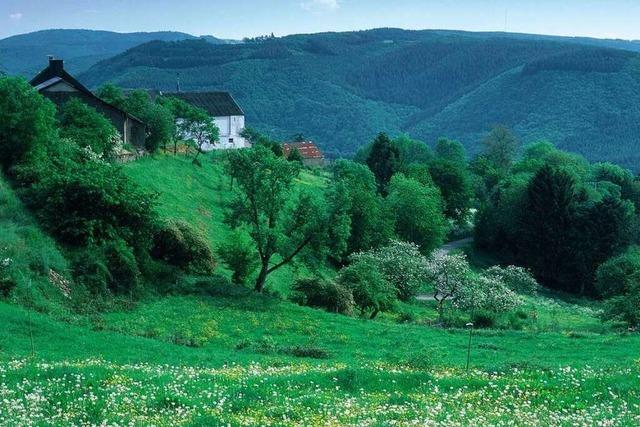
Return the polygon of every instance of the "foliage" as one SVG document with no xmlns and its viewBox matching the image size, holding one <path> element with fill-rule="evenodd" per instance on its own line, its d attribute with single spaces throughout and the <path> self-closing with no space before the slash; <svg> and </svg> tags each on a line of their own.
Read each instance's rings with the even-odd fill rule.
<svg viewBox="0 0 640 427">
<path fill-rule="evenodd" d="M 120 89 L 112 85 L 108 85 L 98 90 L 97 94 L 108 102 L 112 103 L 130 114 L 143 121 L 147 127 L 147 135 L 145 141 L 145 147 L 148 151 L 153 152 L 157 151 L 161 147 L 166 147 L 171 140 L 175 133 L 175 119 L 170 109 L 157 102 L 152 101 L 147 91 L 143 90 L 135 90 L 123 95 Z"/>
<path fill-rule="evenodd" d="M 201 40 L 187 40 L 176 43 L 147 43 L 96 65 L 80 77 L 92 87 L 111 80 L 125 87 L 152 87 L 167 91 L 175 90 L 175 75 L 179 72 L 183 86 L 206 91 L 223 88 L 232 92 L 248 115 L 248 122 L 258 129 L 271 132 L 276 139 L 284 139 L 302 129 L 331 157 L 349 157 L 384 128 L 391 136 L 404 133 L 431 144 L 444 135 L 462 142 L 471 156 L 479 153 L 488 130 L 497 123 L 508 125 L 524 144 L 547 139 L 568 150 L 582 153 L 591 160 L 608 160 L 637 170 L 638 158 L 635 147 L 640 100 L 640 82 L 635 64 L 638 56 L 613 49 L 597 49 L 583 44 L 600 44 L 601 48 L 622 44 L 637 51 L 632 42 L 564 39 L 536 36 L 523 37 L 501 34 L 468 35 L 457 32 L 377 29 L 361 32 L 286 36 L 267 44 L 261 42 L 216 46 Z M 549 61 L 554 66 L 536 66 Z"/>
<path fill-rule="evenodd" d="M 255 255 L 255 247 L 250 237 L 243 228 L 236 228 L 230 234 L 218 247 L 218 253 L 225 265 L 233 272 L 232 277 L 233 284 L 245 284 L 249 276 L 254 272 L 258 265 Z"/>
<path fill-rule="evenodd" d="M 44 226 L 63 242 L 70 245 L 79 246 L 109 241 L 120 238 L 134 246 L 143 248 L 149 243 L 152 226 L 155 220 L 154 207 L 155 196 L 145 192 L 124 176 L 118 167 L 104 162 L 78 159 L 78 163 L 72 162 L 68 163 L 69 159 L 55 159 L 65 166 L 60 168 L 47 164 L 36 167 L 35 172 L 39 178 L 38 182 L 24 190 L 24 197 L 29 206 L 36 211 Z"/>
<path fill-rule="evenodd" d="M 278 157 L 283 157 L 284 153 L 283 149 L 282 144 L 268 136 L 250 127 L 243 128 L 241 135 L 242 137 L 247 139 L 250 143 L 256 145 L 260 145 L 268 148 Z"/>
<path fill-rule="evenodd" d="M 498 171 L 506 171 L 510 168 L 518 153 L 519 143 L 517 139 L 505 125 L 494 126 L 489 135 L 483 140 L 484 148 L 484 155 L 488 161 L 494 165 Z"/>
<path fill-rule="evenodd" d="M 405 301 L 409 301 L 417 295 L 424 284 L 426 277 L 426 260 L 421 254 L 418 246 L 412 243 L 403 242 L 394 240 L 387 246 L 375 249 L 365 252 L 356 253 L 352 255 L 352 260 L 357 263 L 361 261 L 374 268 L 390 283 L 395 287 L 398 299 Z"/>
<path fill-rule="evenodd" d="M 312 307 L 325 308 L 327 311 L 344 314 L 351 314 L 352 310 L 355 305 L 353 294 L 350 289 L 335 281 L 316 278 L 303 278 L 297 280 L 293 285 L 292 301 Z"/>
<path fill-rule="evenodd" d="M 288 161 L 297 162 L 301 164 L 303 164 L 303 158 L 299 150 L 295 147 L 288 153 L 290 154 L 286 157 Z"/>
<path fill-rule="evenodd" d="M 464 165 L 466 160 L 465 148 L 460 142 L 451 140 L 444 138 L 439 138 L 436 144 L 435 151 L 437 158 L 443 161 L 459 165 Z"/>
<path fill-rule="evenodd" d="M 151 255 L 155 258 L 163 261 L 169 264 L 180 268 L 185 271 L 203 275 L 212 274 L 216 266 L 216 262 L 212 251 L 205 237 L 186 222 L 177 220 L 163 222 L 155 232 L 153 238 L 153 246 L 151 250 Z"/>
<path fill-rule="evenodd" d="M 458 223 L 462 223 L 467 217 L 471 206 L 472 196 L 473 196 L 470 176 L 464 163 L 459 164 L 442 158 L 436 158 L 429 166 L 429 171 L 434 184 L 439 188 L 444 204 L 444 210 L 446 217 Z"/>
<path fill-rule="evenodd" d="M 471 270 L 465 255 L 461 254 L 454 254 L 452 255 L 441 252 L 435 252 L 429 259 L 426 264 L 427 277 L 433 286 L 434 299 L 437 301 L 439 319 L 441 323 L 444 318 L 444 307 L 445 302 L 455 299 L 459 293 L 470 286 L 471 282 Z"/>
<path fill-rule="evenodd" d="M 624 321 L 631 327 L 637 327 L 640 323 L 640 248 L 632 247 L 625 252 L 607 261 L 598 267 L 596 274 L 596 288 L 599 294 L 608 299 L 605 305 L 604 318 Z"/>
<path fill-rule="evenodd" d="M 441 245 L 447 232 L 447 225 L 443 213 L 442 201 L 439 190 L 432 185 L 425 185 L 397 173 L 392 179 L 389 186 L 389 194 L 386 200 L 390 211 L 395 221 L 395 231 L 399 238 L 417 244 L 423 254 L 427 254 Z"/>
<path fill-rule="evenodd" d="M 374 319 L 380 312 L 389 310 L 394 306 L 397 298 L 397 292 L 393 284 L 386 280 L 383 274 L 373 265 L 366 259 L 357 259 L 351 264 L 341 269 L 337 278 L 338 283 L 352 292 L 355 305 L 360 309 L 361 315 L 367 314 L 370 319 Z"/>
<path fill-rule="evenodd" d="M 339 263 L 347 259 L 349 255 L 355 252 L 365 251 L 387 243 L 393 233 L 393 223 L 382 198 L 376 191 L 376 183 L 374 175 L 366 166 L 346 160 L 339 160 L 333 167 L 335 185 L 331 196 L 333 205 L 338 211 L 332 221 L 334 231 L 343 222 L 348 231 L 345 248 L 337 246 L 346 240 L 338 236 L 331 239 L 332 251 L 332 257 Z"/>
<path fill-rule="evenodd" d="M 386 195 L 388 186 L 393 175 L 400 168 L 400 151 L 397 147 L 386 134 L 382 133 L 377 136 L 372 145 L 368 156 L 366 159 L 366 163 L 375 176 L 378 188 L 381 194 Z"/>
<path fill-rule="evenodd" d="M 11 77 L 0 77 L 0 164 L 7 168 L 22 162 L 33 149 L 45 147 L 50 141 L 55 141 L 57 134 L 54 105 L 36 92 L 24 79 Z"/>
<path fill-rule="evenodd" d="M 166 99 L 162 99 L 158 102 L 169 110 L 176 121 L 176 133 L 174 137 L 175 141 L 180 140 L 190 142 L 196 149 L 195 162 L 201 153 L 205 144 L 214 144 L 219 142 L 219 131 L 213 119 L 206 110 L 192 105 L 175 97 L 171 97 Z"/>
<path fill-rule="evenodd" d="M 106 242 L 102 245 L 102 252 L 105 265 L 109 273 L 108 280 L 108 288 L 117 294 L 133 293 L 139 290 L 141 284 L 140 277 L 141 275 L 137 260 L 130 246 L 124 241 L 119 239 Z"/>
<path fill-rule="evenodd" d="M 260 261 L 260 268 L 255 287 L 256 291 L 262 291 L 268 275 L 290 262 L 307 247 L 318 249 L 326 242 L 325 238 L 327 229 L 327 207 L 321 196 L 304 192 L 293 195 L 291 189 L 293 179 L 298 176 L 300 166 L 275 156 L 271 150 L 260 145 L 248 150 L 237 150 L 230 154 L 226 170 L 229 176 L 233 178 L 237 184 L 237 197 L 232 205 L 229 221 L 232 226 L 246 224 L 250 229 L 250 234 L 256 246 Z M 276 265 L 270 265 L 271 258 L 278 253 L 281 259 Z"/>
<path fill-rule="evenodd" d="M 94 109 L 85 104 L 77 98 L 73 98 L 62 107 L 61 114 L 61 136 L 72 140 L 81 147 L 88 147 L 103 159 L 114 159 L 116 145 L 114 141 L 120 138 L 117 131 L 108 119 Z"/>
<path fill-rule="evenodd" d="M 538 292 L 539 285 L 531 273 L 527 269 L 520 267 L 511 265 L 504 268 L 497 266 L 491 267 L 484 272 L 484 276 L 491 278 L 503 283 L 511 290 L 520 294 L 527 295 L 534 295 Z"/>
<path fill-rule="evenodd" d="M 471 312 L 477 310 L 482 310 L 497 313 L 506 312 L 512 310 L 521 304 L 521 302 L 517 295 L 495 276 L 478 275 L 472 279 L 471 283 L 467 286 L 462 286 L 458 288 L 453 300 L 454 307 Z"/>
</svg>

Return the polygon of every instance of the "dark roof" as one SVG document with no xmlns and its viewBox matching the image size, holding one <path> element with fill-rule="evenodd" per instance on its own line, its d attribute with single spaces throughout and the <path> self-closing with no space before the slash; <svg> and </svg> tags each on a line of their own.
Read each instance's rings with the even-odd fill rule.
<svg viewBox="0 0 640 427">
<path fill-rule="evenodd" d="M 65 70 L 63 60 L 50 58 L 49 61 L 49 66 L 37 74 L 29 83 L 37 90 L 40 91 L 60 81 L 64 81 L 72 86 L 79 91 L 97 100 L 98 102 L 118 111 L 139 123 L 144 124 L 141 120 L 113 105 L 105 101 L 98 97 Z M 65 95 L 62 93 L 55 93 L 55 95 L 50 94 L 51 98 L 55 97 L 59 100 L 65 99 L 69 100 L 72 95 Z"/>
<path fill-rule="evenodd" d="M 237 103 L 230 93 L 226 92 L 176 92 L 172 93 L 163 93 L 164 96 L 170 96 L 178 98 L 194 106 L 204 109 L 213 117 L 238 116 L 244 116 L 244 112 Z"/>
<path fill-rule="evenodd" d="M 35 87 L 57 77 L 65 81 L 84 93 L 94 96 L 93 93 L 67 72 L 64 69 L 64 65 L 63 60 L 50 58 L 49 61 L 49 66 L 37 74 L 30 82 L 31 85 Z"/>
<path fill-rule="evenodd" d="M 284 149 L 284 154 L 287 158 L 289 154 L 295 147 L 299 151 L 303 159 L 322 159 L 325 157 L 323 155 L 316 145 L 311 141 L 306 141 L 302 142 L 286 143 L 283 145 Z"/>
</svg>

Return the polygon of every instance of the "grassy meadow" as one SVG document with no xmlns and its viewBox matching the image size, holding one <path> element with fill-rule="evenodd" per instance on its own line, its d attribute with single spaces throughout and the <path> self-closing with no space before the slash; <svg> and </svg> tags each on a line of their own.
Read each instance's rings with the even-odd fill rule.
<svg viewBox="0 0 640 427">
<path fill-rule="evenodd" d="M 470 347 L 470 368 L 466 369 L 470 331 L 463 326 L 469 320 L 459 313 L 451 313 L 454 329 L 436 328 L 437 313 L 434 301 L 402 303 L 392 312 L 382 314 L 374 321 L 344 316 L 293 304 L 286 300 L 294 275 L 305 275 L 305 267 L 294 264 L 275 273 L 266 286 L 272 291 L 262 295 L 224 283 L 229 272 L 219 265 L 219 279 L 186 278 L 186 286 L 199 287 L 199 295 L 184 295 L 177 288 L 168 296 L 149 295 L 141 300 L 106 312 L 77 317 L 56 316 L 35 306 L 33 310 L 8 302 L 0 302 L 0 425 L 130 425 L 134 426 L 347 425 L 372 426 L 403 425 L 450 426 L 488 425 L 589 426 L 632 426 L 640 424 L 640 336 L 599 320 L 599 304 L 549 293 L 529 298 L 521 309 L 500 319 L 496 328 L 474 330 Z M 145 188 L 159 193 L 159 209 L 162 217 L 186 219 L 204 232 L 214 247 L 228 234 L 222 206 L 231 196 L 231 183 L 224 178 L 217 158 L 207 156 L 201 169 L 183 157 L 159 156 L 146 158 L 124 166 L 126 173 Z M 62 258 L 56 262 L 56 246 L 36 226 L 4 183 L 0 182 L 0 249 L 21 253 L 34 278 L 49 268 L 66 268 Z M 323 188 L 324 178 L 320 174 L 304 172 L 297 184 Z"/>
</svg>

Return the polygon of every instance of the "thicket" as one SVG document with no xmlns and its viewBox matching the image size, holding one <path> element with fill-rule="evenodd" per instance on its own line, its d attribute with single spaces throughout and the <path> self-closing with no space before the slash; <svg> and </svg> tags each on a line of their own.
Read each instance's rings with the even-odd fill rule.
<svg viewBox="0 0 640 427">
<path fill-rule="evenodd" d="M 195 270 L 200 273 L 210 272 L 215 264 L 206 242 L 186 224 L 161 225 L 155 209 L 156 195 L 145 191 L 124 175 L 120 167 L 103 155 L 111 150 L 107 145 L 107 137 L 112 131 L 95 111 L 86 106 L 73 102 L 64 107 L 61 130 L 56 119 L 56 107 L 32 89 L 25 80 L 4 77 L 0 82 L 0 142 L 4 171 L 11 180 L 25 205 L 31 210 L 43 229 L 50 233 L 62 246 L 71 266 L 64 271 L 56 271 L 60 278 L 50 278 L 51 284 L 69 290 L 71 299 L 77 295 L 90 305 L 93 295 L 135 295 L 143 290 L 144 278 L 154 270 L 153 253 L 166 262 L 188 270 Z M 87 121 L 97 119 L 94 127 Z M 16 149 L 18 138 L 23 144 Z M 69 117 L 75 112 L 79 114 L 75 117 Z"/>
</svg>

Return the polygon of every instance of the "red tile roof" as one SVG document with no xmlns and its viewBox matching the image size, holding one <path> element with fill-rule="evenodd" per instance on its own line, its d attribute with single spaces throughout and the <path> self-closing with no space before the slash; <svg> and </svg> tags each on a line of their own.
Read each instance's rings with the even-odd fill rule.
<svg viewBox="0 0 640 427">
<path fill-rule="evenodd" d="M 285 157 L 288 157 L 289 153 L 295 148 L 297 148 L 301 155 L 303 159 L 322 159 L 325 157 L 323 155 L 316 145 L 311 141 L 306 141 L 302 142 L 288 143 L 283 144 L 284 152 Z"/>
</svg>

